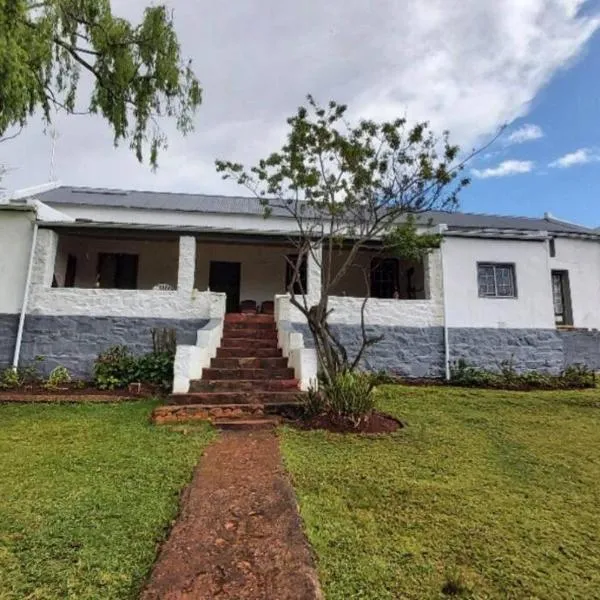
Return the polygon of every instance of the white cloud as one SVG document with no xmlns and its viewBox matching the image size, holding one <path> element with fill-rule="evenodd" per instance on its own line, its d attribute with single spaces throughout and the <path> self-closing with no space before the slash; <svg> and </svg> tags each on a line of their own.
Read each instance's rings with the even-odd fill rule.
<svg viewBox="0 0 600 600">
<path fill-rule="evenodd" d="M 526 124 L 508 135 L 505 142 L 507 145 L 514 144 L 518 144 L 539 139 L 544 136 L 544 132 L 538 125 L 532 124 Z"/>
<path fill-rule="evenodd" d="M 583 0 L 499 0 L 495 2 L 431 0 L 380 0 L 376 10 L 362 0 L 308 0 L 292 3 L 275 0 L 247 0 L 243 3 L 214 3 L 208 12 L 196 2 L 169 1 L 185 55 L 190 55 L 205 91 L 193 134 L 183 139 L 168 124 L 169 149 L 159 157 L 160 168 L 155 175 L 146 165 L 138 165 L 126 144 L 114 151 L 111 133 L 99 117 L 64 117 L 56 124 L 61 136 L 56 147 L 56 173 L 65 183 L 207 192 L 242 191 L 222 180 L 213 168 L 215 157 L 253 162 L 277 147 L 285 131 L 285 118 L 294 112 L 309 91 L 323 102 L 333 99 L 349 104 L 354 114 L 383 119 L 406 115 L 409 121 L 427 119 L 437 131 L 448 127 L 454 140 L 468 150 L 496 131 L 500 125 L 524 116 L 536 95 L 557 71 L 577 57 L 600 24 L 600 17 L 582 15 Z M 24 187 L 48 180 L 51 142 L 36 119 L 17 140 L 0 145 L 0 162 L 14 168 L 2 183 L 10 187 Z M 149 0 L 113 0 L 114 11 L 137 18 Z"/>
<path fill-rule="evenodd" d="M 527 173 L 532 171 L 535 164 L 531 161 L 508 160 L 501 162 L 497 167 L 482 169 L 484 170 L 472 169 L 473 176 L 483 179 L 495 177 L 502 177 L 511 175 Z"/>
<path fill-rule="evenodd" d="M 576 165 L 580 165 L 600 161 L 600 155 L 587 148 L 582 148 L 567 154 L 548 164 L 550 167 L 559 168 L 568 168 Z"/>
</svg>

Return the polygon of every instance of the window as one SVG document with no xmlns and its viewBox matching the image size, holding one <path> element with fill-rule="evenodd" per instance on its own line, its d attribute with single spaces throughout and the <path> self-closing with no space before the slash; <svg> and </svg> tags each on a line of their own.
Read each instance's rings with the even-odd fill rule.
<svg viewBox="0 0 600 600">
<path fill-rule="evenodd" d="M 556 247 L 555 240 L 554 238 L 550 238 L 549 243 L 549 253 L 550 257 L 556 257 Z"/>
<path fill-rule="evenodd" d="M 370 296 L 376 298 L 393 298 L 398 289 L 399 260 L 395 258 L 376 258 L 371 261 L 371 285 Z"/>
<path fill-rule="evenodd" d="M 477 268 L 479 297 L 516 298 L 515 272 L 514 264 L 486 263 L 479 263 Z"/>
<path fill-rule="evenodd" d="M 568 271 L 552 271 L 552 286 L 555 321 L 556 325 L 561 326 L 569 326 L 573 324 L 571 305 L 570 290 Z"/>
<path fill-rule="evenodd" d="M 306 256 L 303 256 L 298 269 L 298 273 L 295 281 L 294 282 L 293 291 L 295 295 L 307 294 L 307 265 Z M 298 255 L 286 255 L 286 265 L 285 288 L 287 292 L 293 280 L 298 260 Z"/>
<path fill-rule="evenodd" d="M 137 289 L 138 261 L 138 255 L 132 254 L 110 253 L 100 253 L 98 256 L 97 281 L 97 286 L 101 288 L 132 289 Z"/>
</svg>

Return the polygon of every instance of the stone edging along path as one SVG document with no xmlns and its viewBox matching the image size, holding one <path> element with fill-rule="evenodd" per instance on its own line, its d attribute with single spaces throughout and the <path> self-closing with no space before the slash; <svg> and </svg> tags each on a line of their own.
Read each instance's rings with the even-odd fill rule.
<svg viewBox="0 0 600 600">
<path fill-rule="evenodd" d="M 205 452 L 196 468 L 193 479 L 183 495 L 180 515 L 161 551 L 141 599 L 148 600 L 322 600 L 312 554 L 304 534 L 294 492 L 283 469 L 277 436 L 271 431 L 224 433 Z"/>
</svg>

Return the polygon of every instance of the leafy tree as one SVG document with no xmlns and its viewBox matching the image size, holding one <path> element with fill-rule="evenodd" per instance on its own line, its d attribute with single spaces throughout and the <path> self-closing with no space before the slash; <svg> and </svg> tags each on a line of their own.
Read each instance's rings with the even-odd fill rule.
<svg viewBox="0 0 600 600">
<path fill-rule="evenodd" d="M 347 106 L 331 101 L 326 108 L 319 105 L 308 95 L 308 105 L 299 108 L 295 116 L 288 119 L 290 129 L 284 146 L 248 170 L 239 163 L 217 160 L 217 170 L 247 188 L 261 200 L 267 217 L 275 212 L 288 214 L 296 220 L 297 234 L 292 241 L 299 255 L 292 267 L 293 277 L 288 289 L 292 303 L 305 317 L 315 342 L 321 371 L 326 383 L 331 384 L 339 374 L 356 368 L 366 348 L 382 339 L 368 334 L 364 319 L 365 308 L 369 294 L 368 276 L 365 272 L 365 296 L 362 306 L 362 345 L 357 355 L 351 357 L 328 323 L 330 313 L 329 298 L 350 267 L 354 267 L 358 252 L 376 245 L 382 253 L 394 252 L 410 258 L 421 257 L 441 242 L 438 234 L 418 232 L 417 216 L 433 209 L 451 209 L 457 205 L 457 193 L 470 182 L 460 175 L 466 161 L 458 161 L 459 147 L 450 144 L 447 131 L 437 138 L 424 122 L 409 127 L 404 119 L 379 123 L 365 119 L 352 126 L 346 119 Z M 322 279 L 318 297 L 301 289 L 301 265 L 308 255 L 321 267 Z M 332 259 L 335 249 L 348 250 L 342 264 L 334 265 Z"/>
<path fill-rule="evenodd" d="M 47 122 L 51 120 L 53 109 L 59 108 L 75 114 L 81 75 L 87 73 L 93 82 L 87 112 L 103 115 L 113 129 L 115 144 L 126 139 L 139 160 L 143 160 L 145 144 L 150 144 L 149 161 L 156 167 L 158 150 L 165 145 L 166 139 L 158 124 L 158 117 L 174 117 L 178 129 L 185 134 L 192 129 L 192 117 L 201 100 L 201 88 L 191 68 L 191 63 L 182 61 L 179 44 L 170 14 L 164 6 L 147 7 L 142 21 L 138 26 L 112 14 L 110 0 L 0 0 L 0 139 L 10 127 L 23 127 L 34 112 L 40 108 Z"/>
</svg>

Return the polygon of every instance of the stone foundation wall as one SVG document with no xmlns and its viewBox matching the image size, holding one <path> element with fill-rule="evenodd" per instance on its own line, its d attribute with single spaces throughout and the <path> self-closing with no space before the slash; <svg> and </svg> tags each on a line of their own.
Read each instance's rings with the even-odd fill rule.
<svg viewBox="0 0 600 600">
<path fill-rule="evenodd" d="M 449 332 L 450 354 L 451 364 L 463 358 L 469 365 L 494 370 L 500 369 L 503 361 L 510 362 L 517 371 L 534 371 L 557 373 L 563 369 L 565 362 L 563 348 L 563 341 L 560 335 L 556 330 L 543 329 L 508 329 L 486 328 L 451 328 Z"/>
<path fill-rule="evenodd" d="M 17 331 L 18 325 L 19 315 L 13 314 L 0 314 L 0 369 L 1 369 L 12 364 Z"/>
<path fill-rule="evenodd" d="M 178 344 L 196 344 L 196 331 L 207 323 L 207 319 L 172 319 L 148 318 L 105 317 L 28 315 L 25 320 L 20 365 L 27 365 L 34 361 L 36 356 L 42 356 L 46 358 L 40 365 L 42 371 L 47 374 L 57 365 L 65 366 L 75 378 L 91 376 L 94 361 L 99 353 L 115 345 L 127 345 L 134 354 L 141 354 L 152 350 L 152 337 L 151 332 L 153 328 L 171 328 L 176 330 Z M 0 319 L 0 365 L 11 364 L 17 328 L 18 316 L 7 315 Z"/>
<path fill-rule="evenodd" d="M 572 338 L 569 351 L 563 350 L 563 334 L 554 330 L 532 329 L 452 328 L 449 332 L 451 364 L 463 358 L 471 365 L 497 371 L 505 360 L 513 363 L 514 368 L 520 371 L 533 370 L 558 373 L 567 364 L 575 362 L 589 362 L 590 351 L 583 352 L 583 343 Z M 441 377 L 445 375 L 443 327 L 415 328 L 403 327 L 369 326 L 369 334 L 384 335 L 384 339 L 366 351 L 362 364 L 364 368 L 373 371 L 382 370 L 408 377 Z M 332 328 L 351 356 L 355 356 L 361 344 L 361 331 L 359 326 L 335 324 Z M 307 326 L 296 322 L 293 327 L 303 333 L 306 347 L 314 347 L 313 341 Z M 595 359 L 600 363 L 600 335 L 598 333 Z"/>
<path fill-rule="evenodd" d="M 560 330 L 557 332 L 563 343 L 563 352 L 565 365 L 580 363 L 584 364 L 595 370 L 600 370 L 600 331 L 596 330 Z"/>
<path fill-rule="evenodd" d="M 442 327 L 429 327 L 425 328 L 376 326 L 367 326 L 367 331 L 370 336 L 384 335 L 383 340 L 367 349 L 361 362 L 363 368 L 370 371 L 385 371 L 412 378 L 435 378 L 442 377 L 444 373 L 444 348 Z M 358 353 L 362 339 L 361 329 L 359 325 L 334 324 L 330 327 L 347 350 L 352 360 Z M 306 324 L 294 323 L 294 328 L 303 333 L 305 347 L 314 348 L 313 338 Z"/>
</svg>

